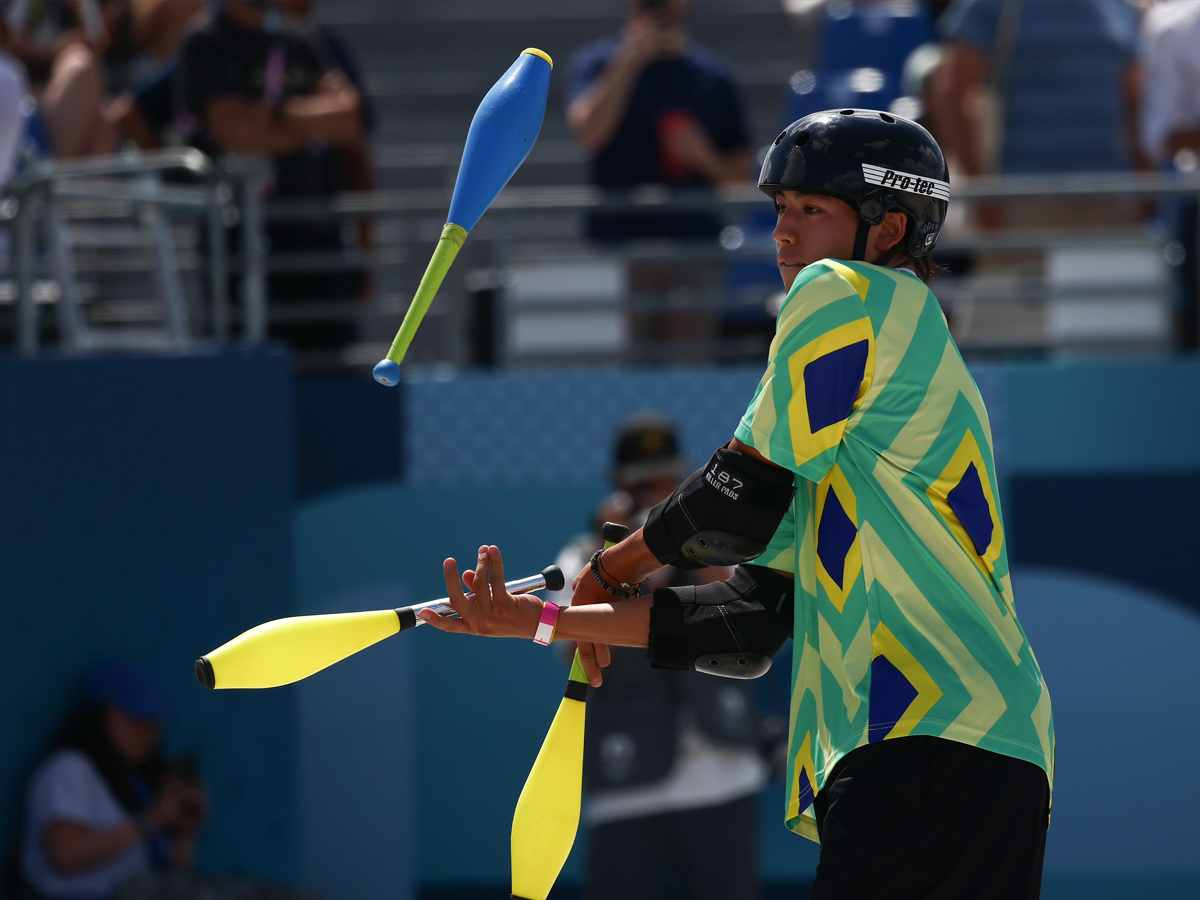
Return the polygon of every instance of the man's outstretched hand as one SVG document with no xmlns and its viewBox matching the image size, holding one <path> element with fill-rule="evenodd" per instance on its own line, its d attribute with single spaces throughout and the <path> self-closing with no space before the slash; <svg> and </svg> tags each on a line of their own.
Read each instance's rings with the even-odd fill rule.
<svg viewBox="0 0 1200 900">
<path fill-rule="evenodd" d="M 443 631 L 492 637 L 511 637 L 533 639 L 544 605 L 541 600 L 530 594 L 513 595 L 506 590 L 501 552 L 494 544 L 479 547 L 477 569 L 463 573 L 461 581 L 455 559 L 445 559 L 443 566 L 449 604 L 460 615 L 458 619 L 441 616 L 429 608 L 417 612 L 423 621 Z M 468 597 L 466 592 L 473 592 L 474 597 Z"/>
</svg>

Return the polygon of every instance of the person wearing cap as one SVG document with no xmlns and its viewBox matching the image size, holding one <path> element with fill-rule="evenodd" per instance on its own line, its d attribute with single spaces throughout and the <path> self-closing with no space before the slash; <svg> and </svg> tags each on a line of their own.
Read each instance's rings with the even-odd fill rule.
<svg viewBox="0 0 1200 900">
<path fill-rule="evenodd" d="M 757 749 L 761 720 L 753 695 L 744 683 L 684 673 L 651 670 L 645 663 L 643 650 L 614 647 L 604 690 L 593 693 L 588 703 L 585 753 L 586 823 L 590 826 L 584 900 L 657 898 L 667 872 L 676 873 L 688 899 L 752 900 L 758 896 L 755 796 L 767 780 L 767 766 Z M 673 425 L 660 415 L 648 412 L 633 416 L 622 425 L 614 442 L 612 479 L 618 490 L 599 505 L 592 530 L 571 541 L 560 554 L 556 563 L 567 573 L 578 572 L 601 545 L 600 529 L 606 520 L 638 528 L 649 510 L 673 492 L 687 469 Z M 692 585 L 726 577 L 726 569 L 707 569 L 689 572 L 669 567 L 656 574 L 642 589 L 652 593 L 655 587 Z M 733 836 L 723 826 L 732 821 L 749 824 Z"/>
<path fill-rule="evenodd" d="M 151 677 L 135 665 L 111 664 L 93 669 L 87 677 L 82 701 L 66 719 L 54 741 L 51 752 L 34 774 L 28 789 L 21 849 L 21 873 L 26 886 L 38 895 L 53 900 L 102 900 L 133 878 L 158 870 L 183 870 L 191 867 L 196 836 L 208 813 L 204 789 L 193 772 L 169 766 L 161 751 L 161 723 L 166 712 L 165 700 Z"/>
</svg>

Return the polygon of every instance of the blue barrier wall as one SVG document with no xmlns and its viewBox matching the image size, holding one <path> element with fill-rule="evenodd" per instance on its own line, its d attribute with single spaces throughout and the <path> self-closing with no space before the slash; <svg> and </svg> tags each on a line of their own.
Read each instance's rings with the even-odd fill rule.
<svg viewBox="0 0 1200 900">
<path fill-rule="evenodd" d="M 168 750 L 196 755 L 209 787 L 214 817 L 199 846 L 199 862 L 207 871 L 290 879 L 295 867 L 292 704 L 287 693 L 206 693 L 197 686 L 191 661 L 246 627 L 287 612 L 290 592 L 290 507 L 293 478 L 290 364 L 284 355 L 261 354 L 148 359 L 0 361 L 0 685 L 0 845 L 7 855 L 14 839 L 24 782 L 75 696 L 85 668 L 103 660 L 130 659 L 149 667 L 167 694 L 172 712 L 166 728 Z"/>
<path fill-rule="evenodd" d="M 385 894 L 403 900 L 414 887 L 503 886 L 508 876 L 507 834 L 514 801 L 560 695 L 564 672 L 555 656 L 523 642 L 472 642 L 422 630 L 392 640 L 297 687 L 265 692 L 203 694 L 193 683 L 190 660 L 249 626 L 283 614 L 386 606 L 441 595 L 440 560 L 445 554 L 470 559 L 483 540 L 501 543 L 514 576 L 542 568 L 606 491 L 609 443 L 617 422 L 638 409 L 655 408 L 678 420 L 685 451 L 697 465 L 728 437 L 759 376 L 756 370 L 537 373 L 416 380 L 395 393 L 367 384 L 292 379 L 282 356 L 230 354 L 182 359 L 0 362 L 0 678 L 21 688 L 0 694 L 0 720 L 13 737 L 0 744 L 0 843 L 12 846 L 20 788 L 88 663 L 118 657 L 138 657 L 160 677 L 176 712 L 167 728 L 172 749 L 198 754 L 211 787 L 216 818 L 200 849 L 206 870 L 300 881 L 338 900 Z M 1199 736 L 1184 710 L 1196 694 L 1196 592 L 1184 576 L 1200 535 L 1194 512 L 1200 493 L 1200 390 L 1200 365 L 1130 364 L 978 366 L 995 433 L 1020 610 L 1048 675 L 1059 724 L 1059 781 L 1047 858 L 1046 897 L 1157 895 L 1194 896 L 1200 888 L 1197 775 L 1189 759 Z M 780 788 L 772 785 L 761 798 L 763 874 L 772 881 L 802 882 L 811 875 L 817 850 L 780 826 Z M 579 877 L 578 851 L 564 874 L 564 887 Z M 477 852 L 461 854 L 455 840 L 469 840 Z M 292 510 L 293 490 L 310 498 Z"/>
</svg>

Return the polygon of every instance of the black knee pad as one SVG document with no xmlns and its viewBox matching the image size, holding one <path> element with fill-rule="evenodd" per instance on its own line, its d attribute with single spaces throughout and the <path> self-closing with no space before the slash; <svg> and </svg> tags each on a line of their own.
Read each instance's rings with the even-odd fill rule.
<svg viewBox="0 0 1200 900">
<path fill-rule="evenodd" d="M 725 677 L 756 678 L 768 671 L 773 656 L 793 633 L 794 583 L 792 578 L 768 568 L 757 566 L 739 566 L 728 581 L 695 586 L 660 588 L 655 591 L 647 656 L 654 668 L 689 669 Z"/>
</svg>

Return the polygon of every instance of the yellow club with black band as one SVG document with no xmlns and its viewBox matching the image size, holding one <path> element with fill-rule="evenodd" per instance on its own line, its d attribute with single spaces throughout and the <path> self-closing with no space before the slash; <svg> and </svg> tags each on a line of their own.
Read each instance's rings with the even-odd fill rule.
<svg viewBox="0 0 1200 900">
<path fill-rule="evenodd" d="M 512 900 L 546 900 L 572 848 L 577 833 L 581 807 L 582 777 L 587 692 L 589 687 L 577 649 L 563 697 L 518 800 L 514 814 L 511 837 Z M 602 530 L 606 549 L 628 536 L 628 528 L 607 522 Z"/>
<path fill-rule="evenodd" d="M 363 612 L 292 617 L 271 621 L 252 628 L 196 661 L 195 670 L 198 681 L 206 689 L 245 689 L 277 687 L 302 680 L 392 635 L 425 624 L 416 612 L 428 608 L 448 617 L 458 615 L 445 598 L 407 607 Z M 542 590 L 559 591 L 566 582 L 558 566 L 550 566 L 537 575 L 508 582 L 505 586 L 510 593 L 519 594 Z"/>
</svg>

